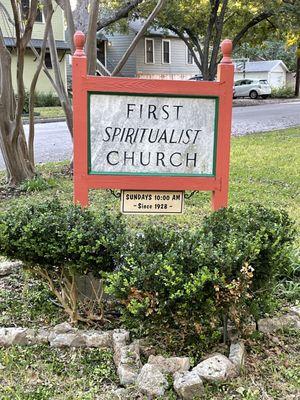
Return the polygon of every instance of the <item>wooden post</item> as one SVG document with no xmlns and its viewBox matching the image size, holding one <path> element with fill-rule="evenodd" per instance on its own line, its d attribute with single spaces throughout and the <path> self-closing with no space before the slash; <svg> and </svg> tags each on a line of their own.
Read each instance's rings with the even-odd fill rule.
<svg viewBox="0 0 300 400">
<path fill-rule="evenodd" d="M 219 126 L 218 133 L 217 158 L 216 171 L 216 177 L 220 178 L 221 182 L 221 190 L 213 191 L 212 198 L 212 206 L 215 211 L 221 208 L 227 207 L 228 203 L 229 177 L 230 149 L 231 130 L 232 118 L 232 110 L 234 75 L 234 67 L 232 61 L 232 41 L 227 39 L 222 42 L 221 47 L 223 58 L 218 67 L 218 76 L 217 80 L 224 86 L 225 91 L 225 95 L 220 97 L 219 114 L 219 118 L 218 122 Z"/>
<path fill-rule="evenodd" d="M 87 93 L 82 84 L 84 78 L 87 74 L 87 59 L 84 50 L 85 40 L 85 36 L 82 31 L 77 31 L 74 36 L 75 52 L 72 61 L 72 73 L 73 107 L 74 144 L 73 142 L 74 150 L 74 203 L 80 203 L 82 207 L 86 207 L 88 204 L 88 188 L 86 180 L 83 178 L 87 175 L 88 162 L 87 155 L 88 153 L 86 135 L 82 133 L 87 131 Z"/>
</svg>

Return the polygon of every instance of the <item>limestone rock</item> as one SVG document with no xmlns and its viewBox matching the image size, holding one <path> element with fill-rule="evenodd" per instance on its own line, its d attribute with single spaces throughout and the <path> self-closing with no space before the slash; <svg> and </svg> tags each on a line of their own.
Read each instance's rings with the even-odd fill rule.
<svg viewBox="0 0 300 400">
<path fill-rule="evenodd" d="M 47 329 L 40 328 L 42 329 L 38 329 L 36 333 L 35 331 L 35 337 L 38 342 L 39 343 L 43 344 L 47 344 L 49 341 L 49 340 L 50 331 Z"/>
<path fill-rule="evenodd" d="M 87 331 L 82 334 L 82 336 L 85 341 L 86 347 L 105 348 L 110 348 L 112 345 L 112 334 L 111 332 L 91 331 Z"/>
<path fill-rule="evenodd" d="M 203 361 L 191 370 L 197 373 L 201 379 L 211 382 L 221 382 L 231 378 L 236 377 L 237 374 L 235 365 L 231 362 L 228 358 L 221 354 L 217 354 L 210 357 Z"/>
<path fill-rule="evenodd" d="M 19 261 L 14 262 L 10 261 L 6 261 L 4 262 L 0 262 L 0 277 L 3 276 L 5 276 L 13 273 L 22 266 L 22 263 Z"/>
<path fill-rule="evenodd" d="M 26 331 L 24 335 L 20 335 L 15 339 L 19 341 L 18 345 L 19 344 L 27 345 L 40 344 L 48 344 L 49 332 L 47 329 L 40 329 L 36 330 L 32 329 L 26 329 Z"/>
<path fill-rule="evenodd" d="M 110 400 L 125 400 L 142 399 L 142 394 L 138 392 L 137 391 L 134 387 L 131 387 L 127 388 L 119 388 L 114 390 L 110 392 L 109 399 Z M 102 396 L 101 399 L 99 396 L 98 400 L 102 400 Z"/>
<path fill-rule="evenodd" d="M 116 344 L 121 344 L 125 346 L 128 342 L 130 338 L 130 336 L 129 332 L 123 329 L 115 329 L 113 332 L 112 337 L 114 346 Z"/>
<path fill-rule="evenodd" d="M 117 329 L 113 331 L 112 336 L 112 342 L 114 353 L 114 357 L 113 357 L 116 367 L 118 367 L 120 362 L 120 352 L 122 347 L 126 346 L 129 340 L 130 336 L 129 332 L 123 329 Z"/>
<path fill-rule="evenodd" d="M 184 400 L 192 400 L 196 398 L 199 399 L 204 392 L 204 388 L 203 383 L 201 379 L 198 374 L 194 371 L 189 371 L 182 373 L 176 373 L 174 376 L 174 389 L 180 398 Z"/>
<path fill-rule="evenodd" d="M 76 332 L 76 328 L 75 328 L 70 324 L 67 322 L 63 322 L 53 327 L 52 331 L 57 334 L 66 333 L 72 333 Z"/>
<path fill-rule="evenodd" d="M 120 358 L 118 367 L 117 371 L 119 378 L 121 384 L 127 386 L 135 383 L 139 374 L 141 366 L 139 347 L 137 343 L 130 344 L 132 345 L 123 346 L 120 350 Z"/>
<path fill-rule="evenodd" d="M 229 359 L 236 367 L 238 372 L 240 372 L 242 368 L 243 369 L 245 362 L 246 352 L 244 343 L 240 341 L 240 342 L 235 343 L 231 344 L 230 349 Z"/>
<path fill-rule="evenodd" d="M 290 313 L 294 315 L 300 319 L 300 306 L 298 305 L 299 306 L 295 306 L 291 307 L 290 312 Z"/>
<path fill-rule="evenodd" d="M 7 347 L 13 345 L 26 345 L 39 344 L 48 343 L 49 331 L 42 329 L 37 330 L 25 328 L 17 327 L 19 328 L 11 327 L 7 328 L 0 328 L 0 346 Z"/>
<path fill-rule="evenodd" d="M 145 364 L 141 370 L 136 383 L 139 390 L 144 394 L 150 397 L 150 398 L 158 396 L 163 396 L 165 392 L 169 385 L 165 377 L 160 371 L 156 365 L 152 364 Z"/>
<path fill-rule="evenodd" d="M 162 356 L 158 356 L 150 355 L 149 359 L 148 360 L 148 364 L 152 364 L 157 366 L 162 373 L 169 373 L 173 374 L 177 372 L 184 372 L 189 370 L 190 368 L 190 362 L 188 357 L 174 357 L 166 358 Z"/>
<path fill-rule="evenodd" d="M 0 328 L 0 346 L 2 347 L 6 347 L 17 344 L 26 344 L 26 334 L 27 330 L 28 329 L 19 327 L 17 328 L 13 327 L 9 327 L 7 328 Z"/>
<path fill-rule="evenodd" d="M 131 397 L 129 397 L 131 393 L 126 389 L 124 388 L 119 388 L 117 389 L 112 391 L 111 394 L 111 399 L 114 400 L 126 400 L 130 398 Z"/>
<path fill-rule="evenodd" d="M 286 314 L 280 317 L 268 318 L 266 318 L 262 319 L 258 321 L 258 330 L 263 333 L 273 333 L 277 331 L 285 328 L 289 328 L 300 329 L 300 321 L 296 315 L 294 314 Z"/>
<path fill-rule="evenodd" d="M 86 344 L 85 339 L 81 333 L 67 333 L 57 334 L 51 333 L 49 336 L 50 346 L 53 347 L 86 347 Z"/>
</svg>

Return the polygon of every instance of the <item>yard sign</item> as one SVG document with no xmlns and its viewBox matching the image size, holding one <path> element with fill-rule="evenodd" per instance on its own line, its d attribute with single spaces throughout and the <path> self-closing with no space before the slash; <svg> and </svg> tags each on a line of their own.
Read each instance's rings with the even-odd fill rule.
<svg viewBox="0 0 300 400">
<path fill-rule="evenodd" d="M 120 189 L 124 191 L 173 191 L 198 190 L 212 192 L 212 205 L 214 210 L 228 206 L 228 190 L 233 80 L 234 69 L 231 58 L 232 44 L 230 40 L 224 40 L 221 46 L 223 58 L 218 67 L 218 77 L 216 82 L 200 81 L 169 81 L 87 76 L 87 61 L 84 51 L 85 37 L 82 32 L 77 32 L 74 37 L 76 50 L 73 59 L 74 154 L 74 201 L 84 206 L 88 205 L 88 189 Z"/>
</svg>

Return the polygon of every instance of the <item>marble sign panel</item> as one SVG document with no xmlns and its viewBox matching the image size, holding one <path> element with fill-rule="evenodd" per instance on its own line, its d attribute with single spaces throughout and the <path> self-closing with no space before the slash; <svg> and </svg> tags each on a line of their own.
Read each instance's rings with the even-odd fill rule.
<svg viewBox="0 0 300 400">
<path fill-rule="evenodd" d="M 140 95 L 106 94 L 100 93 L 89 93 L 89 174 L 127 174 L 206 176 L 214 176 L 217 122 L 217 111 L 218 103 L 217 98 L 153 96 Z"/>
</svg>

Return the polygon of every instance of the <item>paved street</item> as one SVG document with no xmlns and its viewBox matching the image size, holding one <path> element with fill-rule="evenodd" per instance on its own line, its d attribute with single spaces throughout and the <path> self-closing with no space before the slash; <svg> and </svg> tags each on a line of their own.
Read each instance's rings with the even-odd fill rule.
<svg viewBox="0 0 300 400">
<path fill-rule="evenodd" d="M 294 126 L 300 126 L 300 101 L 292 103 L 268 104 L 256 106 L 240 107 L 233 108 L 233 135 L 242 135 L 254 132 L 258 132 L 279 129 Z M 72 146 L 69 133 L 64 122 L 57 123 L 36 124 L 35 154 L 36 162 L 38 163 L 50 161 L 60 161 L 70 159 L 72 150 Z M 4 169 L 4 165 L 2 156 L 0 153 L 0 169 Z M 28 126 L 25 127 L 27 133 Z"/>
<path fill-rule="evenodd" d="M 296 126 L 300 126 L 300 101 L 298 102 L 289 103 L 269 104 L 256 106 L 240 107 L 233 108 L 233 135 L 244 135 L 249 133 L 273 130 Z"/>
</svg>

